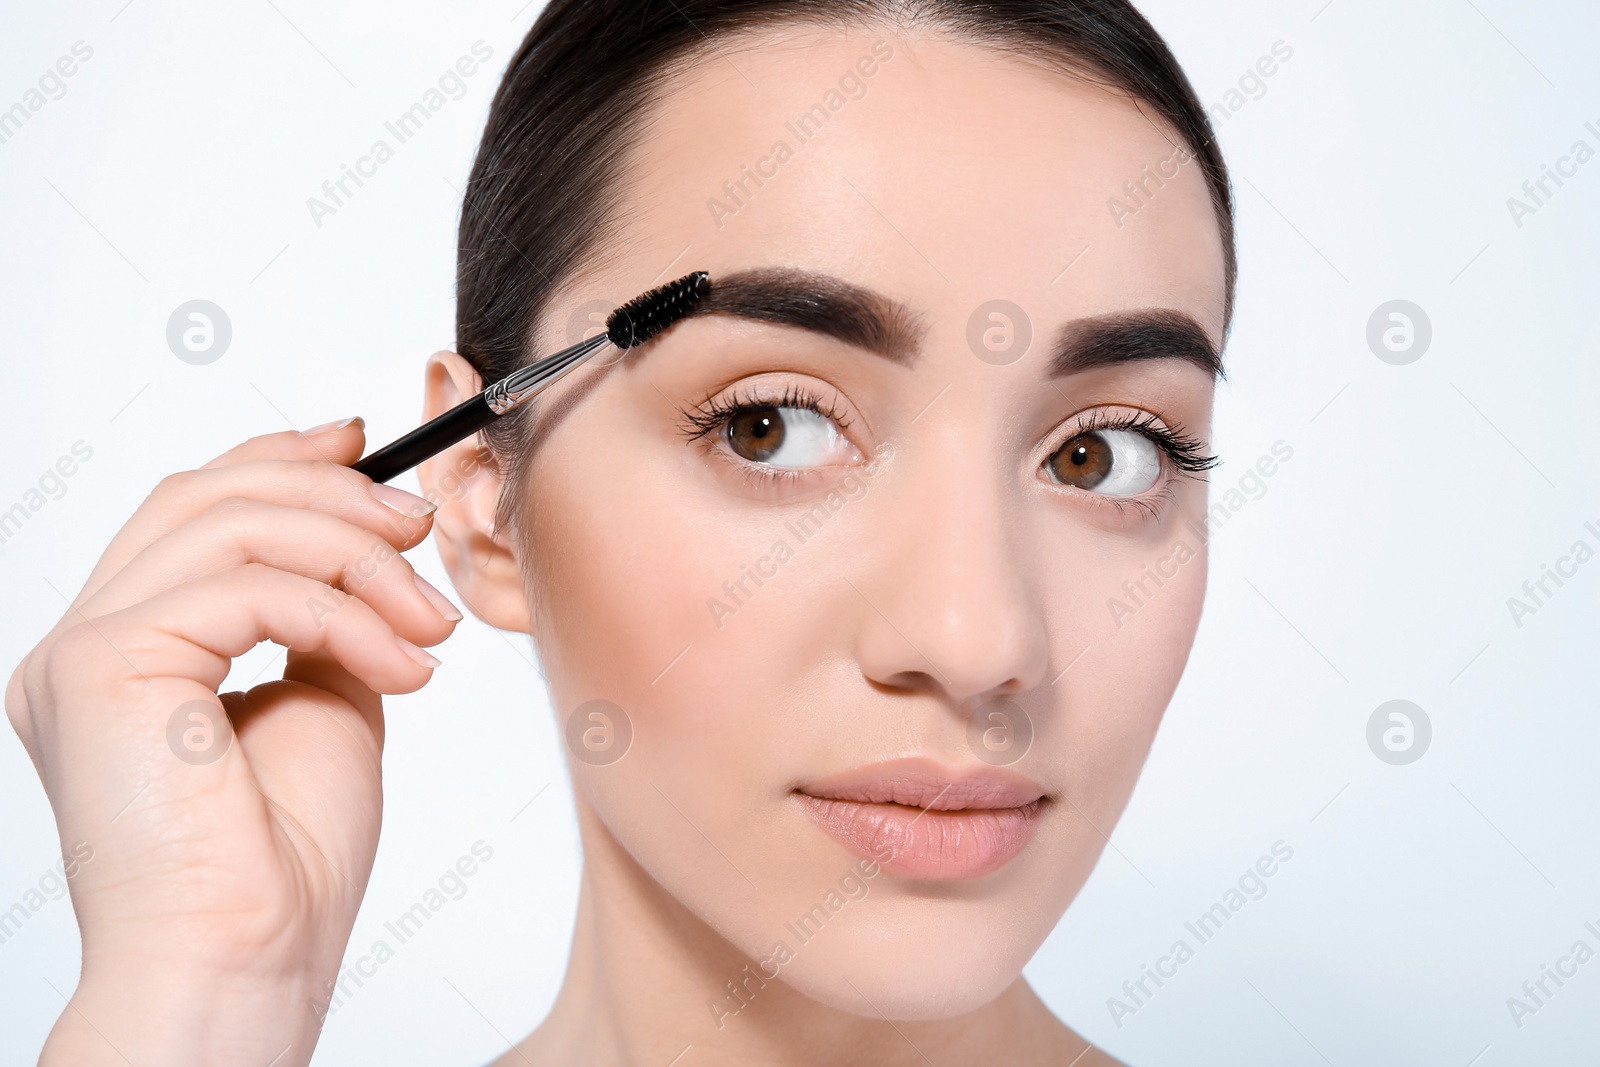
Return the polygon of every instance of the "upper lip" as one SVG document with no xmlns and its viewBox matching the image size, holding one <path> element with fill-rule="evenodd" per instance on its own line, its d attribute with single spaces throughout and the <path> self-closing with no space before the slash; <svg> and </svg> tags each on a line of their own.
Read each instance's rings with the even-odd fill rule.
<svg viewBox="0 0 1600 1067">
<path fill-rule="evenodd" d="M 796 791 L 816 798 L 857 803 L 891 803 L 933 811 L 990 810 L 1027 807 L 1047 797 L 1047 791 L 1037 783 L 1017 772 L 997 766 L 952 770 L 932 760 L 916 757 L 885 761 L 802 783 Z"/>
</svg>

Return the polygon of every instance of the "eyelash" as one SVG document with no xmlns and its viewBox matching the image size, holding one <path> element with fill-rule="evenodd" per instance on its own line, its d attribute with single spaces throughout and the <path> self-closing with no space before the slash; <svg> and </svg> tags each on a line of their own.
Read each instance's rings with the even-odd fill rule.
<svg viewBox="0 0 1600 1067">
<path fill-rule="evenodd" d="M 1057 446 L 1058 450 L 1075 437 L 1094 432 L 1121 430 L 1138 433 L 1150 440 L 1161 450 L 1165 461 L 1181 476 L 1191 476 L 1203 473 L 1215 467 L 1220 461 L 1220 457 L 1206 454 L 1204 443 L 1187 433 L 1179 426 L 1166 427 L 1152 413 L 1126 414 L 1113 414 L 1102 411 L 1093 411 L 1083 418 Z M 1142 510 L 1152 519 L 1157 518 L 1173 493 L 1172 479 L 1167 479 L 1155 493 L 1141 496 L 1113 496 L 1089 493 L 1083 494 L 1093 497 L 1095 503 L 1112 507 L 1121 512 L 1133 507 Z"/>
<path fill-rule="evenodd" d="M 708 400 L 695 407 L 679 409 L 684 421 L 682 432 L 689 441 L 705 439 L 717 433 L 734 417 L 748 410 L 768 407 L 801 409 L 816 413 L 831 420 L 844 432 L 852 425 L 847 416 L 828 401 L 811 391 L 789 382 L 778 396 L 773 396 L 769 391 L 756 388 Z M 770 488 L 803 480 L 815 472 L 800 468 L 783 468 L 749 462 L 738 457 L 731 457 L 737 461 L 735 469 L 753 486 Z"/>
<path fill-rule="evenodd" d="M 808 410 L 828 418 L 844 430 L 849 428 L 850 423 L 844 414 L 815 394 L 790 383 L 780 396 L 758 395 L 754 392 L 706 401 L 697 407 L 681 409 L 686 422 L 686 435 L 692 440 L 702 438 L 713 433 L 734 416 L 749 410 L 770 407 Z"/>
<path fill-rule="evenodd" d="M 1199 474 L 1214 468 L 1220 461 L 1220 456 L 1206 455 L 1204 443 L 1188 434 L 1179 426 L 1167 427 L 1153 414 L 1144 411 L 1136 415 L 1113 415 L 1100 410 L 1089 413 L 1066 440 L 1088 433 L 1110 430 L 1125 430 L 1141 434 L 1158 446 L 1175 469 L 1185 474 Z"/>
<path fill-rule="evenodd" d="M 1167 427 L 1150 412 L 1131 415 L 1095 411 L 1086 416 L 1057 447 L 1074 437 L 1093 432 L 1121 430 L 1139 433 L 1157 446 L 1170 465 L 1182 475 L 1200 474 L 1217 466 L 1220 457 L 1206 454 L 1204 443 L 1185 432 L 1180 426 Z M 830 403 L 814 393 L 790 383 L 777 398 L 752 392 L 708 400 L 693 408 L 680 408 L 684 420 L 683 433 L 691 441 L 710 437 L 727 424 L 730 419 L 749 410 L 768 407 L 805 409 L 830 419 L 844 432 L 851 422 Z M 738 469 L 752 479 L 769 485 L 806 477 L 805 471 L 740 461 Z M 1170 482 L 1155 499 L 1098 495 L 1104 502 L 1119 508 L 1140 506 L 1154 515 L 1170 491 Z"/>
</svg>

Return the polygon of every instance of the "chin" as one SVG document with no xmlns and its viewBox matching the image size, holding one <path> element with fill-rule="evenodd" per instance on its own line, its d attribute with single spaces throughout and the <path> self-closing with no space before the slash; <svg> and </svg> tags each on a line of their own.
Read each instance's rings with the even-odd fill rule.
<svg viewBox="0 0 1600 1067">
<path fill-rule="evenodd" d="M 997 903 L 930 899 L 878 900 L 876 909 L 841 915 L 813 940 L 797 947 L 791 960 L 778 970 L 782 981 L 801 994 L 828 1007 L 864 1017 L 911 1021 L 954 1018 L 975 1011 L 1004 993 L 1016 980 L 1059 916 L 1053 913 L 1022 920 Z"/>
<path fill-rule="evenodd" d="M 1003 945 L 999 951 L 990 937 L 957 937 L 948 941 L 928 930 L 914 927 L 895 930 L 855 931 L 850 943 L 838 951 L 797 958 L 783 973 L 789 987 L 823 1005 L 860 1016 L 911 1021 L 922 1019 L 953 1019 L 980 1009 L 1015 983 L 1037 945 Z"/>
</svg>

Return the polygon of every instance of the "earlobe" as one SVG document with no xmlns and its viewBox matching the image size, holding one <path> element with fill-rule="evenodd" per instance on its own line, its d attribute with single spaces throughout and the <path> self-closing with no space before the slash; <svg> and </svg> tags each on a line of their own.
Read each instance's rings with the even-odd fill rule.
<svg viewBox="0 0 1600 1067">
<path fill-rule="evenodd" d="M 418 473 L 425 498 L 437 504 L 433 534 L 442 559 L 463 605 L 476 616 L 496 628 L 530 633 L 528 604 L 517 555 L 506 531 L 495 532 L 494 521 L 503 482 L 502 470 L 479 436 L 474 434 L 419 465 Z M 439 351 L 430 358 L 426 372 L 424 419 L 432 419 L 483 389 L 479 374 L 463 357 L 452 351 Z"/>
</svg>

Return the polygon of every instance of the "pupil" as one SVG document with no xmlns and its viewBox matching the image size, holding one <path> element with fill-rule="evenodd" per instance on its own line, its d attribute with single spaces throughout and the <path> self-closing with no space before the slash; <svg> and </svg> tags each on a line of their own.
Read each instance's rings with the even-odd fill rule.
<svg viewBox="0 0 1600 1067">
<path fill-rule="evenodd" d="M 1110 474 L 1114 465 L 1113 451 L 1105 437 L 1098 433 L 1088 433 L 1069 441 L 1052 458 L 1049 464 L 1052 476 L 1057 482 L 1083 489 L 1092 489 Z"/>
<path fill-rule="evenodd" d="M 768 406 L 743 412 L 730 419 L 726 432 L 729 445 L 736 455 L 750 462 L 766 462 L 781 448 L 786 435 L 784 423 L 776 407 Z"/>
</svg>

